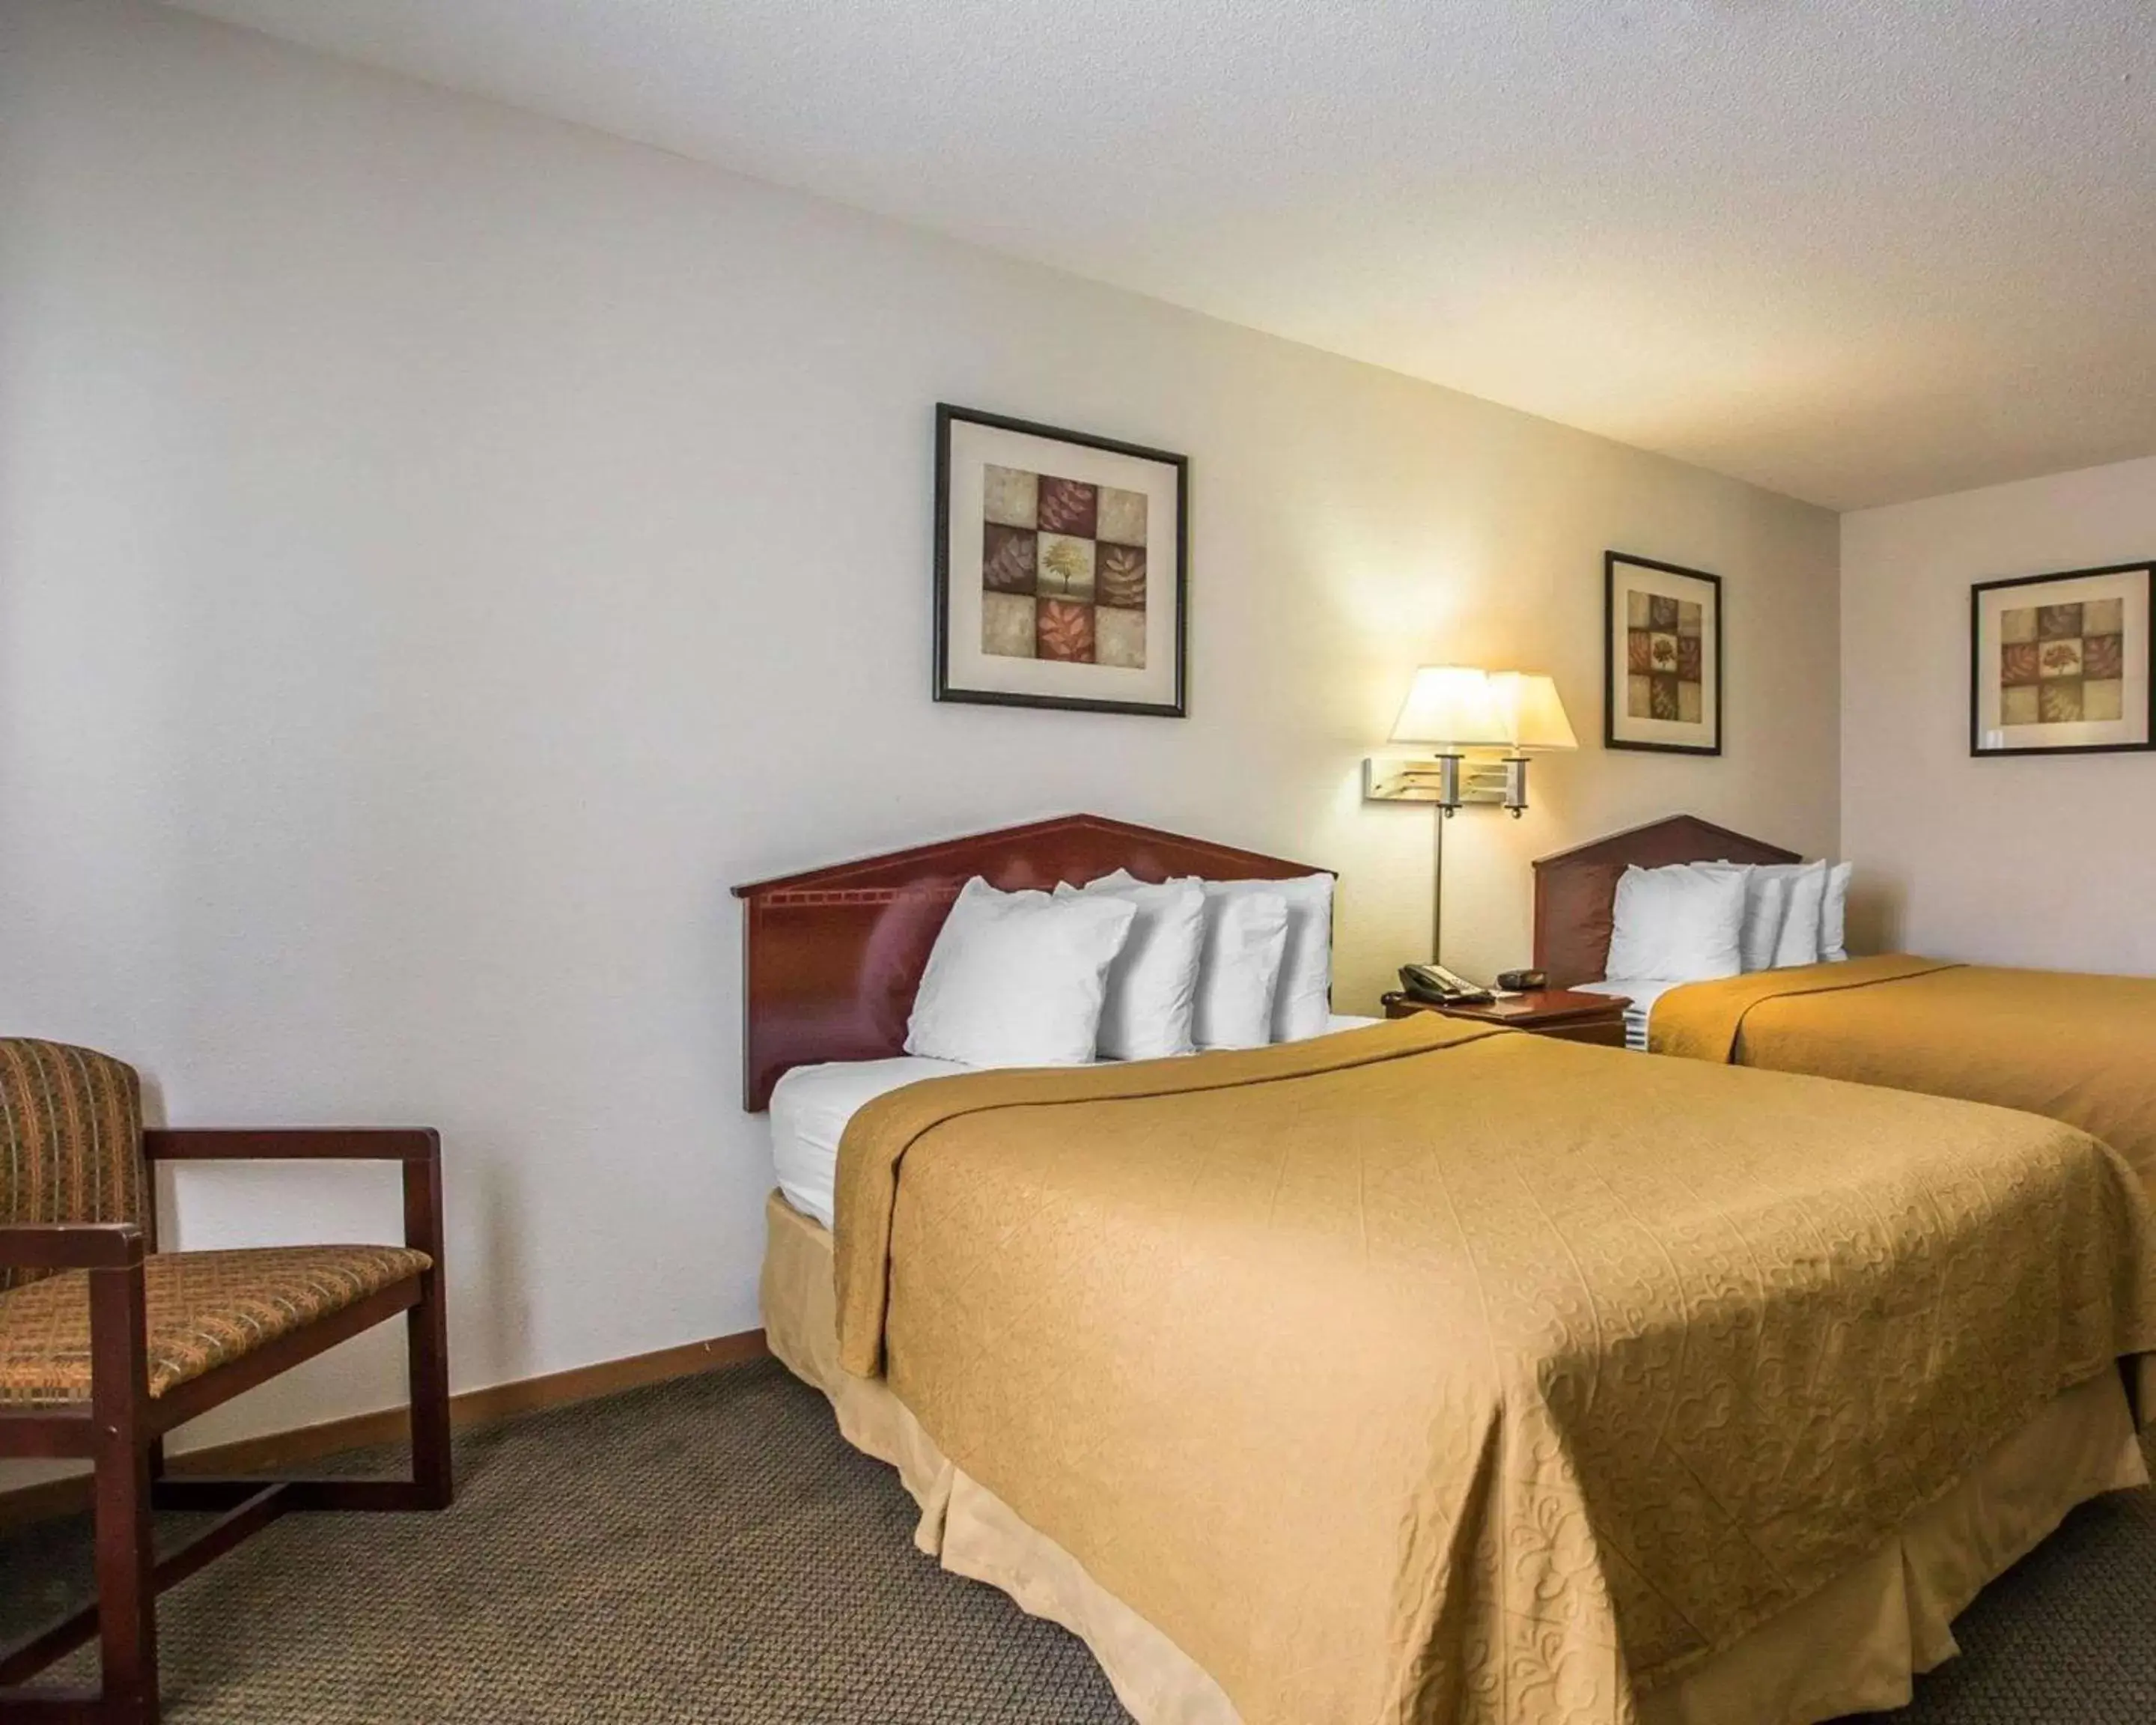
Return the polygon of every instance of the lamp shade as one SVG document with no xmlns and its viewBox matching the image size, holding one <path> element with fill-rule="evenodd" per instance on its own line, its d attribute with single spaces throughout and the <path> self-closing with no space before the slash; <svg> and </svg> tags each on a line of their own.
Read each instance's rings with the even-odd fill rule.
<svg viewBox="0 0 2156 1725">
<path fill-rule="evenodd" d="M 1389 740 L 1399 743 L 1435 743 L 1480 747 L 1503 747 L 1510 742 L 1503 714 L 1494 697 L 1489 675 L 1479 669 L 1454 665 L 1419 669 Z"/>
<path fill-rule="evenodd" d="M 1577 740 L 1552 677 L 1541 673 L 1499 672 L 1489 676 L 1491 695 L 1510 744 L 1517 750 L 1571 750 L 1578 747 Z"/>
</svg>

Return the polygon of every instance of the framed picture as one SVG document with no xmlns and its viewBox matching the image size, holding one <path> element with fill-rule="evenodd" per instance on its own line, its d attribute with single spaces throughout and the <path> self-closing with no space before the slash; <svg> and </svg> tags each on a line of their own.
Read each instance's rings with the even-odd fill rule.
<svg viewBox="0 0 2156 1725">
<path fill-rule="evenodd" d="M 1979 583 L 1972 588 L 1971 753 L 1975 756 L 2149 750 L 2156 733 L 2156 700 L 2149 675 L 2152 581 L 2156 581 L 2156 563 L 2139 563 Z"/>
<path fill-rule="evenodd" d="M 1187 459 L 1178 454 L 939 403 L 937 413 L 934 698 L 938 701 L 1184 716 Z"/>
<path fill-rule="evenodd" d="M 1605 552 L 1605 747 L 1612 748 L 1719 756 L 1722 751 L 1722 706 L 1721 580 L 1712 574 L 1615 552 Z"/>
</svg>

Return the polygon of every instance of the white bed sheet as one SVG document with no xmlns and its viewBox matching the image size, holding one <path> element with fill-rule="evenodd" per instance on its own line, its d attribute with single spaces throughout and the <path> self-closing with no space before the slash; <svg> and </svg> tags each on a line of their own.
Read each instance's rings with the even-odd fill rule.
<svg viewBox="0 0 2156 1725">
<path fill-rule="evenodd" d="M 1647 1049 L 1649 1021 L 1654 1004 L 1662 993 L 1682 984 L 1674 981 L 1645 979 L 1608 979 L 1573 984 L 1578 991 L 1630 999 L 1625 1014 L 1627 1048 L 1643 1051 Z"/>
<path fill-rule="evenodd" d="M 1577 991 L 1630 999 L 1625 1014 L 1628 1048 L 1645 1051 L 1648 1047 L 1648 1028 L 1652 1009 L 1661 996 L 1672 988 L 1684 985 L 1679 981 L 1653 979 L 1606 979 L 1570 985 Z"/>
<path fill-rule="evenodd" d="M 769 1109 L 777 1183 L 788 1202 L 827 1228 L 834 1227 L 834 1187 L 839 1141 L 852 1115 L 874 1098 L 918 1081 L 974 1070 L 962 1064 L 916 1056 L 901 1056 L 876 1060 L 826 1063 L 794 1068 L 782 1076 L 773 1091 Z M 1369 1017 L 1330 1015 L 1326 1034 L 1378 1023 Z"/>
</svg>

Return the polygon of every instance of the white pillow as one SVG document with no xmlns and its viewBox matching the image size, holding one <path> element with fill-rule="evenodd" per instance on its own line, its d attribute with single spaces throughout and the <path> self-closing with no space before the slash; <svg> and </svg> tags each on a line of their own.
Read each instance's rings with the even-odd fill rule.
<svg viewBox="0 0 2156 1725">
<path fill-rule="evenodd" d="M 1101 1057 L 1118 1060 L 1155 1059 L 1193 1052 L 1193 1020 L 1204 927 L 1205 895 L 1195 883 L 1146 884 L 1127 878 L 1096 880 L 1081 889 L 1060 883 L 1055 891 L 1058 900 L 1086 895 L 1127 900 L 1137 910 L 1126 943 L 1109 971 L 1106 999 L 1099 1024 L 1097 1050 Z"/>
<path fill-rule="evenodd" d="M 1827 865 L 1822 861 L 1795 865 L 1776 865 L 1771 872 L 1783 875 L 1789 880 L 1789 900 L 1787 914 L 1775 952 L 1774 968 L 1814 965 L 1820 961 L 1823 906 L 1828 877 Z"/>
<path fill-rule="evenodd" d="M 1204 927 L 1202 957 L 1194 1010 L 1194 1040 L 1201 1050 L 1258 1047 L 1272 1041 L 1275 999 L 1288 940 L 1290 912 L 1286 898 L 1276 892 L 1215 892 L 1209 886 L 1204 893 Z"/>
<path fill-rule="evenodd" d="M 1209 897 L 1277 896 L 1286 903 L 1288 918 L 1286 948 L 1273 1004 L 1270 1040 L 1280 1042 L 1297 1041 L 1326 1033 L 1329 1022 L 1331 936 L 1333 877 L 1327 873 L 1283 880 L 1205 880 L 1202 885 Z"/>
<path fill-rule="evenodd" d="M 1849 956 L 1846 947 L 1846 905 L 1854 864 L 1844 861 L 1829 869 L 1821 916 L 1820 962 L 1845 963 Z"/>
<path fill-rule="evenodd" d="M 1604 973 L 1614 979 L 1694 981 L 1739 975 L 1748 877 L 1739 872 L 1675 865 L 1651 870 L 1632 866 L 1620 877 L 1614 899 L 1613 927 Z"/>
<path fill-rule="evenodd" d="M 911 1011 L 906 1052 L 981 1067 L 1083 1065 L 1093 1060 L 1110 967 L 1127 941 L 1137 907 L 1126 898 L 1083 894 L 1057 901 L 1043 891 L 1001 892 L 977 875 L 963 889 L 936 940 Z"/>
<path fill-rule="evenodd" d="M 1703 871 L 1738 873 L 1745 880 L 1745 911 L 1740 937 L 1740 959 L 1744 973 L 1773 968 L 1789 902 L 1789 882 L 1772 869 L 1724 862 L 1693 865 Z"/>
</svg>

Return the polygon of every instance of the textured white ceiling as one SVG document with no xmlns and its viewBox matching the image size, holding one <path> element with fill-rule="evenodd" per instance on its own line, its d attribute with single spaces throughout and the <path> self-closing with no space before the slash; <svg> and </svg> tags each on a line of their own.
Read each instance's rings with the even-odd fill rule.
<svg viewBox="0 0 2156 1725">
<path fill-rule="evenodd" d="M 1836 507 L 1861 506 L 2156 450 L 2156 0 L 175 0 L 195 11 L 711 161 L 1495 399 Z"/>
</svg>

